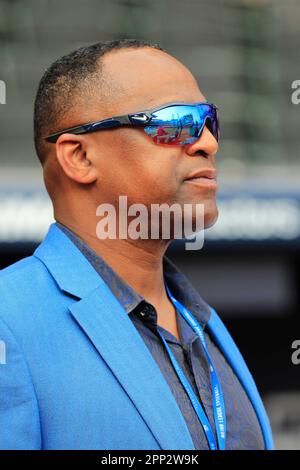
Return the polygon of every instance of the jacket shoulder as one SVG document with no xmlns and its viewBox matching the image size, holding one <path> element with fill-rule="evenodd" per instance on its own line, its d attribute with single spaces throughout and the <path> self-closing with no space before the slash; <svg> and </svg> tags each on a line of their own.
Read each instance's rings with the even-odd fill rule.
<svg viewBox="0 0 300 470">
<path fill-rule="evenodd" d="M 15 273 L 19 272 L 24 269 L 30 270 L 35 265 L 39 264 L 39 260 L 33 256 L 29 256 L 22 259 L 16 262 L 1 270 L 0 271 L 0 279 L 6 276 L 13 275 L 13 273 Z"/>
<path fill-rule="evenodd" d="M 0 271 L 0 293 L 3 295 L 4 292 L 11 289 L 15 290 L 15 288 L 19 289 L 21 293 L 23 288 L 33 287 L 42 284 L 43 279 L 51 277 L 51 276 L 46 267 L 39 259 L 34 256 L 30 256 L 25 258 L 24 258 L 9 266 Z"/>
<path fill-rule="evenodd" d="M 21 321 L 23 322 L 27 317 L 32 316 L 34 312 L 42 310 L 46 311 L 49 304 L 49 299 L 51 304 L 56 302 L 56 291 L 58 294 L 58 286 L 46 267 L 39 259 L 34 256 L 30 256 L 15 263 L 0 271 L 0 317 L 5 321 L 12 325 L 16 325 Z"/>
</svg>

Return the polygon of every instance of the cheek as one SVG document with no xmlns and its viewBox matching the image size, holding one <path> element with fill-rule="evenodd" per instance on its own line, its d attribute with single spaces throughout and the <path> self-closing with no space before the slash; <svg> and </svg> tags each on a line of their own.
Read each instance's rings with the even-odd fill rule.
<svg viewBox="0 0 300 470">
<path fill-rule="evenodd" d="M 178 174 L 177 167 L 171 159 L 166 157 L 166 155 L 160 155 L 160 158 L 150 158 L 145 160 L 143 167 L 141 170 L 141 183 L 145 189 L 146 186 L 149 196 L 156 202 L 171 202 L 175 200 L 180 187 L 179 175 Z"/>
<path fill-rule="evenodd" d="M 156 145 L 145 135 L 140 131 L 132 132 L 122 129 L 119 133 L 115 133 L 115 139 L 110 142 L 110 147 L 107 151 L 107 159 L 101 158 L 100 163 L 101 167 L 100 171 L 102 175 L 106 175 L 106 181 L 102 177 L 102 182 L 106 189 L 112 196 L 122 194 L 128 196 L 128 202 L 138 202 L 146 204 L 153 202 L 167 202 L 174 199 L 180 185 L 179 181 L 178 168 L 179 158 L 176 154 L 179 149 L 166 148 Z"/>
</svg>

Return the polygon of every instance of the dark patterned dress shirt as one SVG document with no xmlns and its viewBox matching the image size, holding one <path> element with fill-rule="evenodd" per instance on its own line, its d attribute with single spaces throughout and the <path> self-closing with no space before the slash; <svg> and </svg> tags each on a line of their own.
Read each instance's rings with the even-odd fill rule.
<svg viewBox="0 0 300 470">
<path fill-rule="evenodd" d="M 171 333 L 157 324 L 157 314 L 155 308 L 136 292 L 122 279 L 84 242 L 77 235 L 60 223 L 56 224 L 71 240 L 84 255 L 108 286 L 125 310 L 157 363 L 175 398 L 185 420 L 193 441 L 196 450 L 208 450 L 209 448 L 202 426 L 186 392 L 174 369 L 168 354 L 157 330 L 161 332 L 190 384 L 205 412 L 211 425 L 217 441 L 213 410 L 213 405 L 208 364 L 201 342 L 198 336 L 176 309 L 176 319 L 180 341 Z M 249 450 L 265 448 L 261 429 L 255 412 L 241 384 L 228 363 L 205 329 L 211 314 L 209 307 L 185 277 L 165 255 L 164 258 L 164 277 L 167 284 L 174 297 L 182 303 L 196 318 L 204 330 L 207 347 L 218 376 L 222 389 L 225 403 L 227 424 L 226 445 L 227 450 Z"/>
</svg>

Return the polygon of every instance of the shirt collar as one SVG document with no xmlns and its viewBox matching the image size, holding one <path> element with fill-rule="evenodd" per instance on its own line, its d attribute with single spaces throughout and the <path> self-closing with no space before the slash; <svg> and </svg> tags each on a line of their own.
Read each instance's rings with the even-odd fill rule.
<svg viewBox="0 0 300 470">
<path fill-rule="evenodd" d="M 61 223 L 55 222 L 59 229 L 63 231 L 83 254 L 102 278 L 128 314 L 134 310 L 139 304 L 145 300 L 141 295 L 136 292 L 90 247 L 79 237 L 73 232 Z M 197 318 L 203 329 L 211 316 L 210 308 L 184 275 L 165 254 L 163 260 L 163 267 L 165 280 L 173 296 L 187 308 Z"/>
</svg>

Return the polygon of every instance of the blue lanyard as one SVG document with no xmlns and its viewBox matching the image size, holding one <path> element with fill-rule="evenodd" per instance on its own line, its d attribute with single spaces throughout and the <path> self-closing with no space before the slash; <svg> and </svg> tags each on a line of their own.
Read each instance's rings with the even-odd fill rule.
<svg viewBox="0 0 300 470">
<path fill-rule="evenodd" d="M 226 444 L 226 418 L 225 405 L 222 390 L 214 367 L 207 348 L 203 330 L 199 323 L 187 309 L 177 300 L 171 294 L 167 286 L 166 287 L 168 294 L 174 305 L 198 335 L 200 339 L 209 364 L 212 391 L 214 414 L 214 418 L 217 432 L 218 446 L 217 445 L 213 431 L 205 413 L 196 396 L 192 388 L 175 358 L 163 336 L 158 330 L 158 332 L 166 348 L 174 368 L 188 395 L 204 430 L 209 446 L 211 450 L 225 450 Z"/>
</svg>

